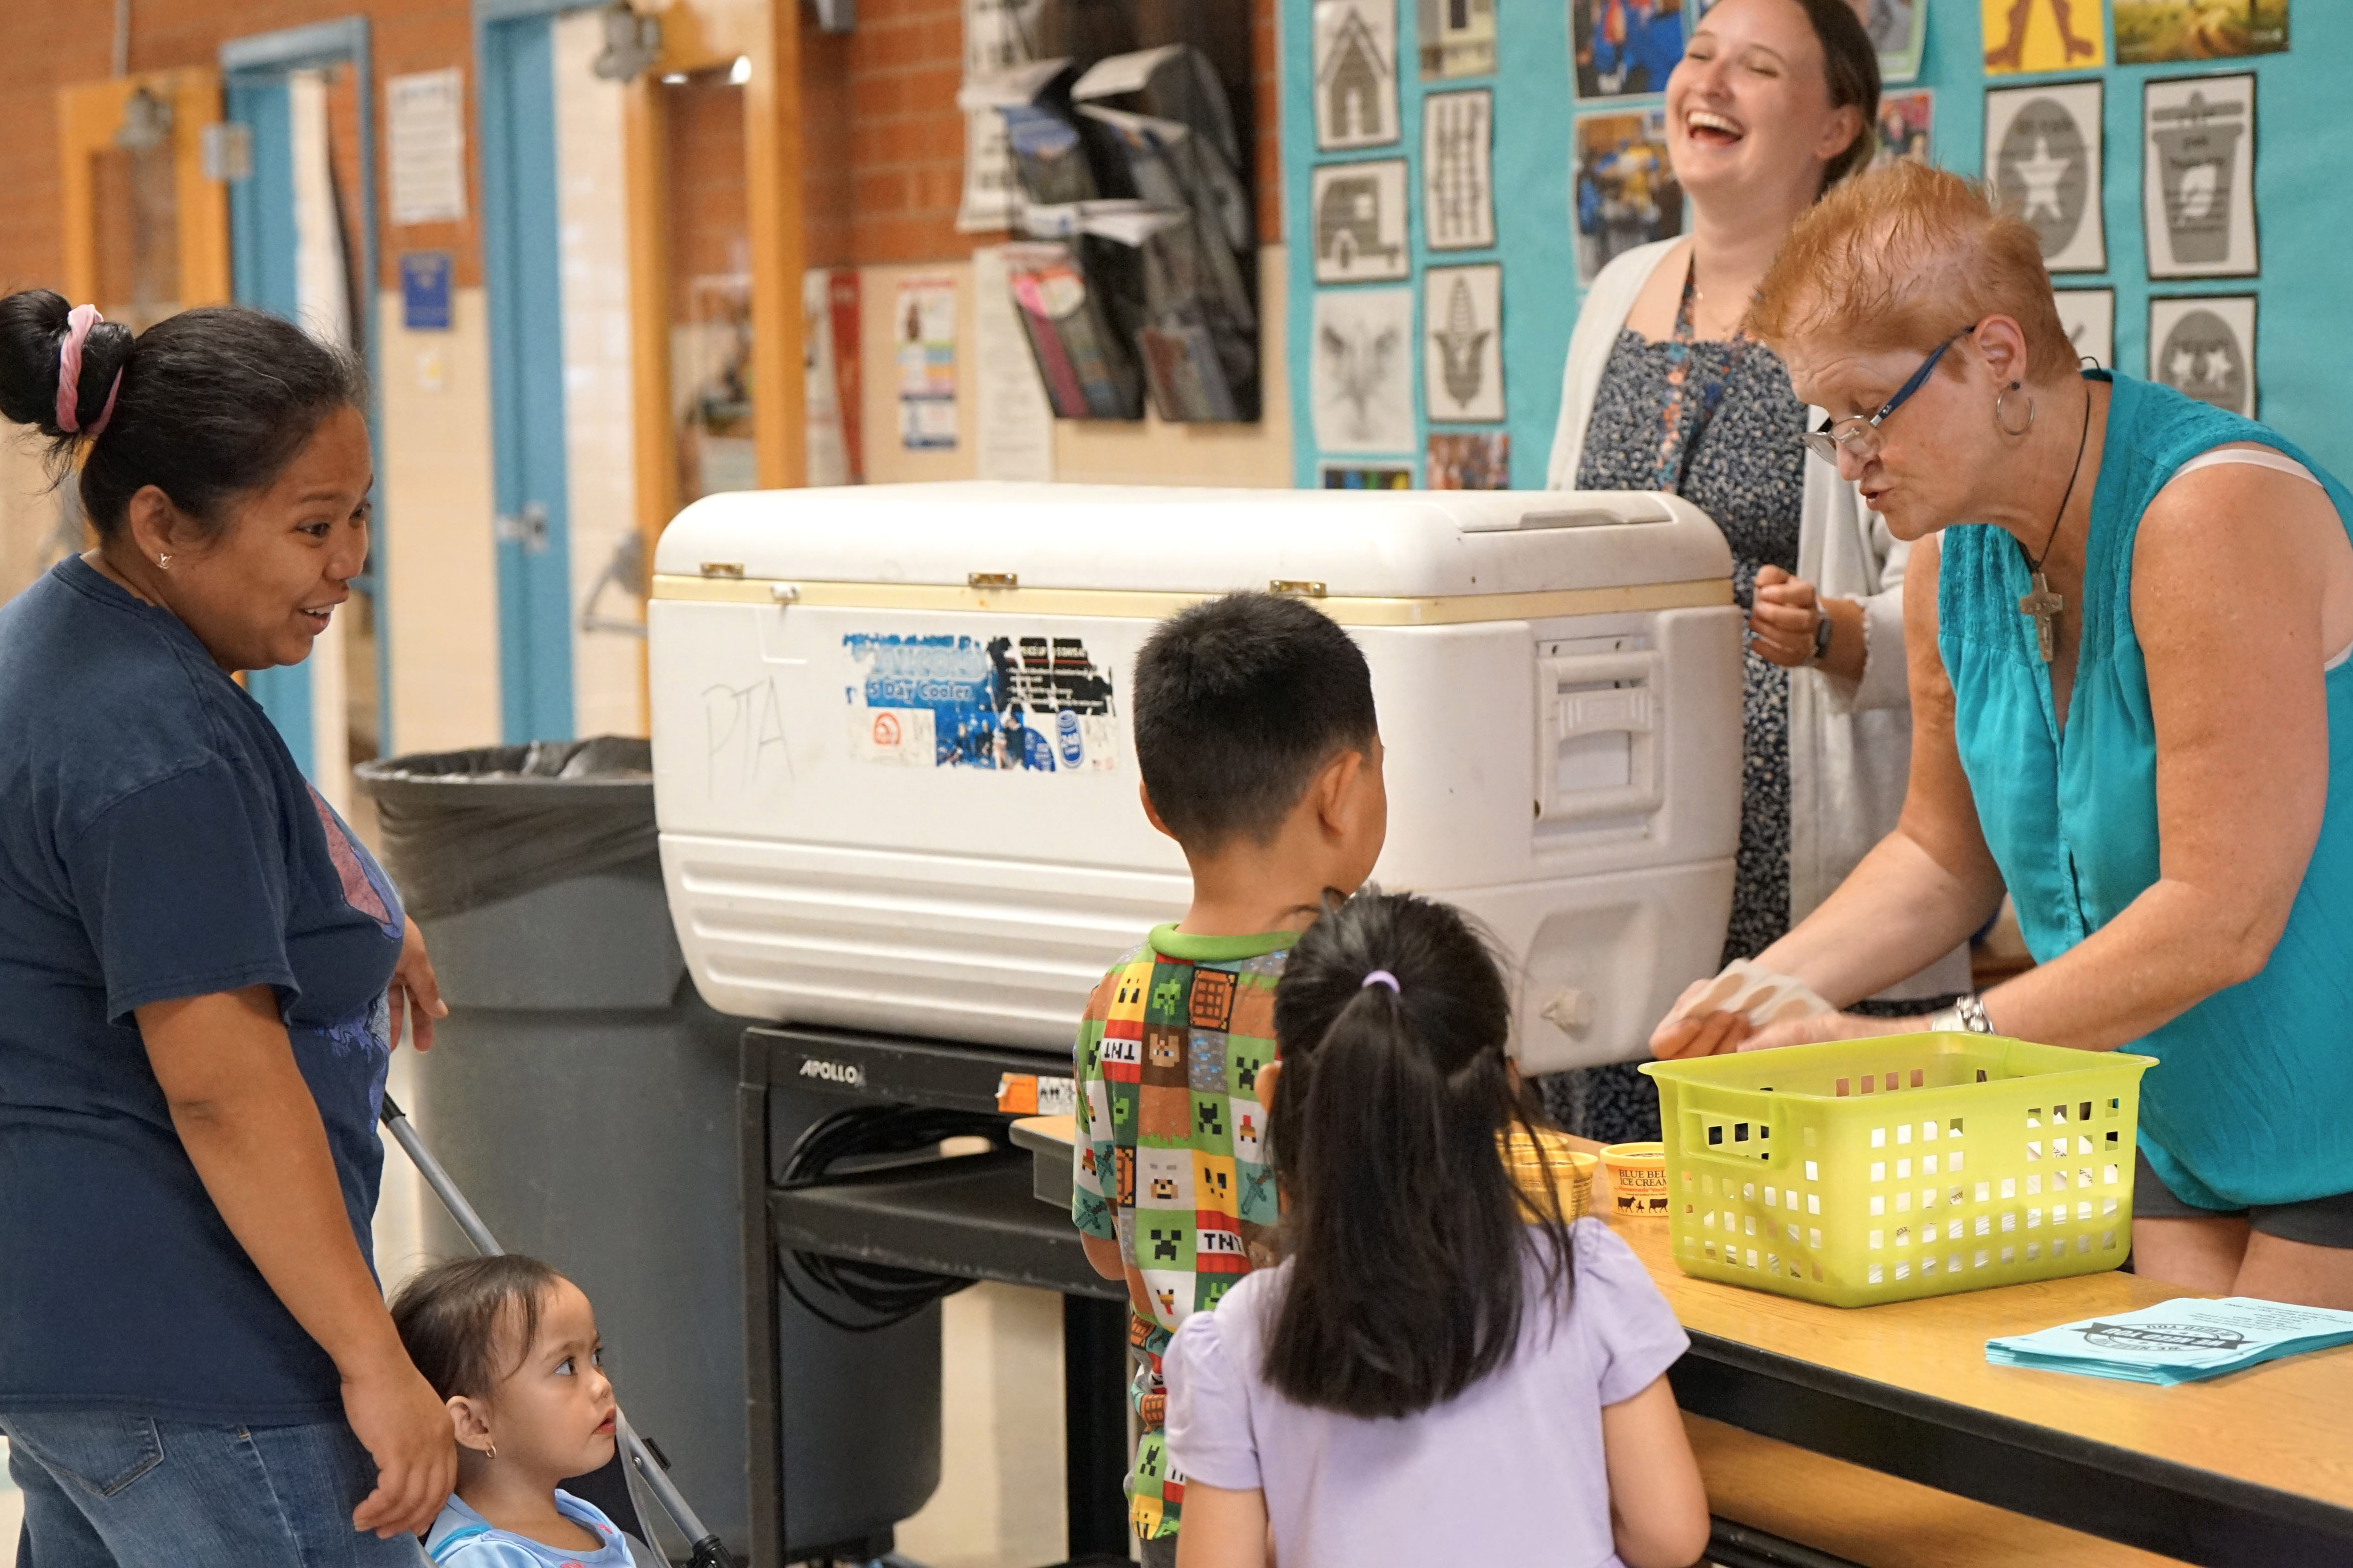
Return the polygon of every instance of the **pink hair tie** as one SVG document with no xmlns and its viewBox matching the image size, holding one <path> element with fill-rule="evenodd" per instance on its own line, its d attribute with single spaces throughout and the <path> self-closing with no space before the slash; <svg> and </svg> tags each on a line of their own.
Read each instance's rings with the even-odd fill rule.
<svg viewBox="0 0 2353 1568">
<path fill-rule="evenodd" d="M 93 441 L 109 424 L 120 387 L 121 370 L 116 372 L 101 412 L 84 433 L 78 419 L 79 381 L 84 346 L 90 331 L 104 320 L 96 306 L 88 304 L 73 307 L 69 315 L 68 331 L 59 349 L 59 379 L 55 408 L 57 427 L 67 434 L 85 433 Z"/>
<path fill-rule="evenodd" d="M 1394 994 L 1402 995 L 1399 983 L 1392 973 L 1385 970 L 1373 970 L 1366 975 L 1360 988 L 1367 988 L 1376 984 L 1386 985 Z"/>
</svg>

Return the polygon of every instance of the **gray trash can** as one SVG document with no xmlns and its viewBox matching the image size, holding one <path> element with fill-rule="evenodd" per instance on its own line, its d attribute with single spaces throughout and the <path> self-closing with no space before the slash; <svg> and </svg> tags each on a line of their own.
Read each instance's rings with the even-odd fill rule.
<svg viewBox="0 0 2353 1568">
<path fill-rule="evenodd" d="M 449 1011 L 434 1050 L 415 1060 L 412 1115 L 421 1133 L 504 1245 L 543 1259 L 578 1283 L 594 1302 L 616 1386 L 634 1425 L 669 1456 L 675 1481 L 703 1519 L 739 1554 L 747 1550 L 743 1306 L 734 1100 L 743 1021 L 716 1014 L 696 994 L 671 928 L 659 868 L 648 742 L 612 737 L 396 758 L 360 765 L 356 775 L 375 800 L 388 871 L 427 937 Z M 794 1551 L 879 1541 L 932 1495 L 940 1467 L 940 1351 L 937 1307 L 884 1331 L 853 1334 L 822 1323 L 786 1300 L 779 1348 Z M 467 1255 L 465 1238 L 428 1203 L 427 1250 L 438 1258 Z M 801 1126 L 830 1108 L 812 1100 Z"/>
</svg>

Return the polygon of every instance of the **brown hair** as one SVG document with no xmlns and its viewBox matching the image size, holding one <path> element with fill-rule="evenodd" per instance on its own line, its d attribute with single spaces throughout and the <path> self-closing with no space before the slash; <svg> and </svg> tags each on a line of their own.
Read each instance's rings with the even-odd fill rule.
<svg viewBox="0 0 2353 1568">
<path fill-rule="evenodd" d="M 448 1261 L 426 1268 L 402 1286 L 389 1307 L 394 1325 L 414 1364 L 442 1400 L 459 1395 L 485 1397 L 528 1356 L 544 1299 L 562 1277 L 548 1265 L 526 1257 L 506 1254 Z M 497 1350 L 502 1327 L 513 1331 L 514 1364 L 500 1369 Z"/>
<path fill-rule="evenodd" d="M 1832 108 L 1852 105 L 1859 110 L 1860 123 L 1856 136 L 1844 152 L 1831 161 L 1824 174 L 1824 191 L 1869 167 L 1877 152 L 1876 123 L 1882 88 L 1876 48 L 1855 8 L 1846 0 L 1798 0 L 1823 50 L 1825 80 Z"/>
<path fill-rule="evenodd" d="M 1797 221 L 1761 285 L 1746 322 L 1750 332 L 1785 356 L 1798 340 L 1822 336 L 1856 352 L 1930 351 L 1953 334 L 1991 315 L 2008 315 L 2019 323 L 2029 345 L 2029 378 L 2045 384 L 2063 378 L 2079 363 L 2059 317 L 2038 237 L 2021 219 L 1999 208 L 1989 186 L 1939 169 L 1903 160 L 1844 182 Z"/>
</svg>

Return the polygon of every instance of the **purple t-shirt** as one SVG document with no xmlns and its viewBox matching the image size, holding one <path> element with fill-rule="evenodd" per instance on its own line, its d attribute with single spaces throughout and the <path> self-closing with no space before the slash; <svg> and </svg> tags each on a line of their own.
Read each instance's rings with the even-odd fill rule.
<svg viewBox="0 0 2353 1568">
<path fill-rule="evenodd" d="M 1403 1420 L 1369 1420 L 1303 1406 L 1272 1391 L 1261 1375 L 1264 1342 L 1289 1266 L 1250 1275 L 1214 1310 L 1189 1317 L 1166 1352 L 1167 1445 L 1173 1471 L 1212 1488 L 1263 1490 L 1277 1552 L 1285 1568 L 1424 1562 L 1482 1562 L 1616 1568 L 1599 1412 L 1640 1393 L 1682 1355 L 1689 1342 L 1638 1258 L 1604 1224 L 1588 1219 L 1573 1226 L 1574 1286 L 1567 1313 L 1530 1312 L 1515 1358 L 1453 1400 Z M 1541 1277 L 1529 1260 L 1532 1289 Z"/>
</svg>

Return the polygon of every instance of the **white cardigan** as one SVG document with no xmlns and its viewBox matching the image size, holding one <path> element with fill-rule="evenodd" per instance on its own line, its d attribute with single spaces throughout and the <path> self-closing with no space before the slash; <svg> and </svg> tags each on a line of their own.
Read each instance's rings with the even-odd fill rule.
<svg viewBox="0 0 2353 1568">
<path fill-rule="evenodd" d="M 1852 598 L 1862 605 L 1866 659 L 1860 681 L 1844 681 L 1809 666 L 1789 671 L 1790 916 L 1793 926 L 1821 903 L 1897 821 L 1907 784 L 1911 718 L 1904 649 L 1902 581 L 1911 545 L 1894 537 L 1833 467 L 1810 455 L 1806 462 L 1796 574 L 1825 597 Z M 1602 270 L 1585 298 L 1569 347 L 1559 417 L 1550 455 L 1547 489 L 1574 489 L 1592 410 L 1608 360 L 1639 295 L 1657 268 L 1685 242 L 1671 238 L 1620 255 Z M 1965 946 L 1883 994 L 1888 999 L 1943 995 L 1970 989 L 1968 953 Z M 1822 419 L 1821 409 L 1808 410 L 1810 427 Z"/>
</svg>

